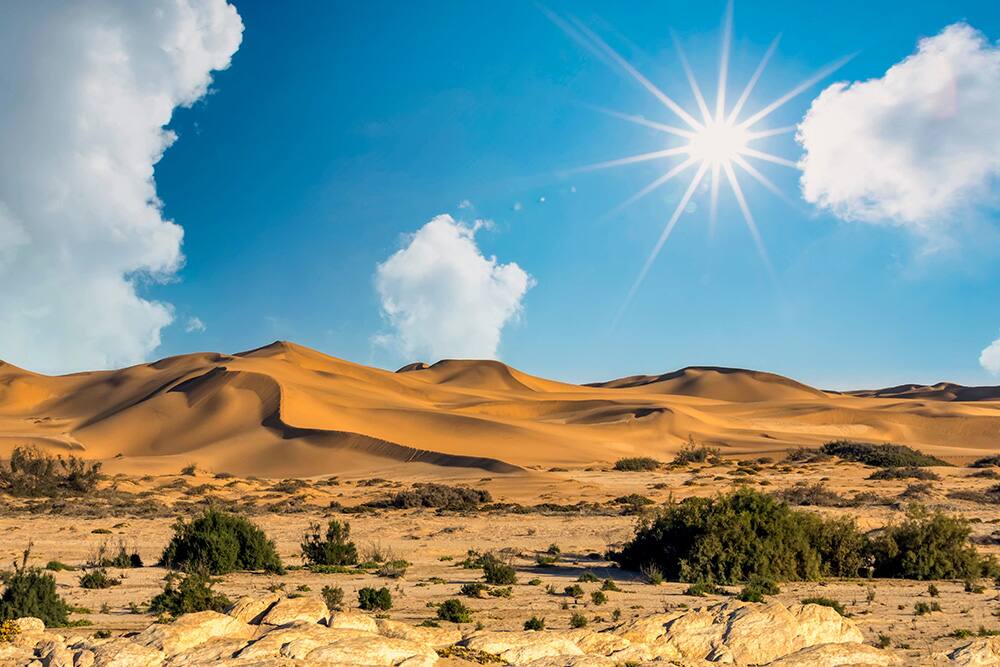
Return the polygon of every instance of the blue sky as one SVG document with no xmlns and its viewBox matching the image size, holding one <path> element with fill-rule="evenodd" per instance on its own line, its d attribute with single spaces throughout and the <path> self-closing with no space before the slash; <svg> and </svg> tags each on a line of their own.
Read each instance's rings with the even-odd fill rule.
<svg viewBox="0 0 1000 667">
<path fill-rule="evenodd" d="M 749 178 L 740 178 L 775 270 L 768 275 L 730 191 L 722 188 L 716 232 L 709 234 L 707 192 L 699 190 L 628 307 L 614 320 L 641 266 L 689 181 L 680 177 L 617 214 L 607 213 L 678 160 L 568 175 L 571 168 L 664 147 L 664 134 L 596 112 L 592 104 L 671 123 L 679 122 L 654 97 L 568 36 L 534 3 L 287 3 L 235 1 L 244 33 L 227 69 L 213 73 L 210 92 L 188 108 L 177 108 L 168 127 L 179 136 L 155 167 L 155 187 L 165 218 L 184 228 L 183 261 L 165 282 L 139 281 L 142 298 L 172 304 L 173 323 L 160 328 L 161 344 L 144 355 L 150 358 L 199 350 L 235 351 L 286 338 L 350 360 L 393 368 L 418 357 L 431 361 L 419 348 L 400 346 L 376 282 L 376 267 L 402 248 L 435 216 L 447 214 L 471 227 L 476 219 L 492 221 L 467 235 L 483 254 L 531 275 L 516 314 L 500 324 L 499 358 L 528 372 L 576 382 L 704 364 L 759 368 L 832 389 L 948 379 L 970 384 L 996 383 L 978 357 L 1000 333 L 1000 269 L 995 200 L 980 190 L 930 221 L 860 220 L 802 198 L 798 169 L 754 162 L 788 197 L 783 201 Z M 961 20 L 985 35 L 987 51 L 1000 35 L 1000 9 L 995 2 L 812 3 L 736 2 L 729 95 L 736 96 L 778 32 L 782 40 L 746 107 L 758 109 L 838 57 L 856 54 L 845 66 L 768 116 L 762 127 L 796 125 L 826 85 L 878 78 L 917 49 L 917 41 Z M 674 29 L 712 105 L 725 2 L 573 3 L 548 5 L 558 16 L 576 16 L 686 109 L 696 108 L 670 35 Z M 789 134 L 760 141 L 767 151 L 798 161 L 804 150 Z M 982 177 L 995 194 L 996 173 Z"/>
</svg>

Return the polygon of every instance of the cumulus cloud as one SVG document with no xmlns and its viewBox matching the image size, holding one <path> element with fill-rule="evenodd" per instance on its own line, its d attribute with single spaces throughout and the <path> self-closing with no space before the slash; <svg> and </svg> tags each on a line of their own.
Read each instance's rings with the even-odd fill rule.
<svg viewBox="0 0 1000 667">
<path fill-rule="evenodd" d="M 861 82 L 832 84 L 817 97 L 798 128 L 797 139 L 804 148 L 801 184 L 805 200 L 831 210 L 842 219 L 903 225 L 925 236 L 941 235 L 954 213 L 993 203 L 990 189 L 1000 173 L 1000 49 L 971 26 L 960 23 L 948 26 L 937 35 L 920 41 L 916 52 L 890 68 L 882 77 Z"/>
<path fill-rule="evenodd" d="M 979 358 L 980 365 L 986 370 L 995 375 L 1000 375 L 1000 339 L 997 339 L 982 351 Z"/>
<path fill-rule="evenodd" d="M 393 332 L 376 337 L 377 341 L 394 347 L 406 358 L 427 355 L 430 359 L 453 358 L 496 358 L 503 328 L 520 314 L 524 296 L 534 283 L 530 275 L 515 263 L 499 264 L 495 257 L 485 257 L 477 246 L 475 233 L 488 223 L 478 221 L 470 226 L 447 215 L 438 215 L 409 238 L 407 245 L 376 267 L 375 281 L 383 315 Z"/>
<path fill-rule="evenodd" d="M 190 317 L 185 325 L 185 333 L 198 333 L 206 331 L 206 326 L 202 320 L 196 316 L 194 317 Z"/>
<path fill-rule="evenodd" d="M 164 129 L 175 107 L 193 104 L 207 92 L 213 70 L 226 69 L 242 38 L 242 23 L 235 9 L 223 0 L 90 0 L 82 2 L 63 1 L 6 3 L 0 29 L 0 217 L 0 357 L 35 370 L 58 372 L 133 363 L 143 360 L 159 345 L 161 329 L 174 319 L 170 305 L 142 298 L 138 290 L 143 281 L 170 279 L 182 264 L 182 227 L 163 217 L 153 178 L 153 167 L 176 137 Z"/>
</svg>

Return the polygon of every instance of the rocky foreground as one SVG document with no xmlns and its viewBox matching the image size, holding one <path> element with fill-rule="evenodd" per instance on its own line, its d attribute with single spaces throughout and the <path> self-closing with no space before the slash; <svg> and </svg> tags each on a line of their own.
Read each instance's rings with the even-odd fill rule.
<svg viewBox="0 0 1000 667">
<path fill-rule="evenodd" d="M 36 618 L 17 619 L 14 630 L 0 644 L 0 666 L 57 667 L 102 667 L 287 666 L 364 665 L 418 667 L 461 661 L 541 667 L 609 667 L 650 664 L 682 667 L 713 664 L 782 666 L 878 666 L 903 664 L 894 653 L 868 645 L 854 622 L 830 608 L 813 604 L 784 606 L 779 603 L 757 604 L 731 601 L 702 608 L 641 617 L 600 632 L 583 629 L 512 632 L 476 631 L 465 633 L 456 626 L 414 626 L 353 611 L 329 612 L 321 599 L 309 597 L 290 598 L 277 596 L 241 599 L 225 614 L 207 611 L 183 615 L 170 624 L 155 624 L 132 636 L 100 639 L 54 633 Z M 935 656 L 935 665 L 1000 665 L 1000 637 L 967 640 L 946 654 Z"/>
</svg>

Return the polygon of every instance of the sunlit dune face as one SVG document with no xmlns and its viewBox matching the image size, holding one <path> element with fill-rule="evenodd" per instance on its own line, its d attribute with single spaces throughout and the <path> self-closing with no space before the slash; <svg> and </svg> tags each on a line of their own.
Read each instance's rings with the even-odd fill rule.
<svg viewBox="0 0 1000 667">
<path fill-rule="evenodd" d="M 747 148 L 747 144 L 752 137 L 749 133 L 736 124 L 727 122 L 712 122 L 693 134 L 687 146 L 687 151 L 692 159 L 714 166 L 727 166 L 737 159 Z"/>
</svg>

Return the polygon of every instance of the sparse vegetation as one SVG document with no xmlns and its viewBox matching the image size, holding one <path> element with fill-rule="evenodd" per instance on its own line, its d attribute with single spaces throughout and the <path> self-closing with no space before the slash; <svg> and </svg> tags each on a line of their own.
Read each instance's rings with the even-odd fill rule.
<svg viewBox="0 0 1000 667">
<path fill-rule="evenodd" d="M 924 454 L 907 446 L 888 443 L 878 445 L 844 440 L 840 440 L 827 443 L 820 448 L 823 453 L 837 457 L 843 460 L 858 462 L 868 466 L 884 468 L 893 467 L 911 467 L 950 466 L 947 462 L 935 457 Z"/>
<path fill-rule="evenodd" d="M 492 502 L 492 495 L 487 491 L 461 486 L 451 486 L 433 483 L 417 483 L 409 490 L 399 492 L 383 500 L 366 503 L 368 507 L 378 507 L 404 509 L 415 508 L 436 508 L 455 511 L 464 511 L 476 509 L 482 504 Z"/>
<path fill-rule="evenodd" d="M 437 617 L 442 620 L 457 623 L 466 623 L 471 622 L 471 611 L 459 599 L 448 599 L 440 604 L 437 611 Z"/>
<path fill-rule="evenodd" d="M 588 625 L 588 621 L 586 617 L 582 614 L 578 612 L 574 612 L 571 616 L 570 621 L 570 627 L 576 629 L 584 628 Z"/>
<path fill-rule="evenodd" d="M 727 595 L 728 591 L 715 583 L 702 581 L 704 582 L 697 582 L 691 585 L 684 591 L 684 595 L 703 597 L 710 595 Z"/>
<path fill-rule="evenodd" d="M 79 583 L 82 588 L 87 589 L 106 589 L 120 584 L 121 580 L 117 578 L 110 576 L 104 567 L 92 569 L 88 571 L 79 578 Z"/>
<path fill-rule="evenodd" d="M 341 609 L 343 604 L 344 591 L 341 587 L 337 587 L 326 585 L 321 589 L 321 594 L 328 609 L 332 611 L 336 611 Z"/>
<path fill-rule="evenodd" d="M 844 498 L 821 482 L 812 484 L 800 483 L 781 491 L 776 495 L 791 505 L 804 506 L 843 507 L 847 502 Z"/>
<path fill-rule="evenodd" d="M 938 481 L 942 478 L 937 474 L 930 470 L 923 468 L 911 466 L 904 467 L 893 467 L 880 469 L 872 473 L 868 478 L 870 480 L 883 480 L 914 479 L 928 481 Z"/>
<path fill-rule="evenodd" d="M 31 549 L 31 544 L 23 552 L 21 562 L 15 563 L 12 569 L 0 573 L 0 581 L 4 586 L 3 593 L 0 597 L 0 621 L 6 621 L 23 617 L 35 617 L 41 619 L 47 627 L 62 627 L 68 624 L 69 605 L 58 595 L 54 577 L 40 568 L 27 566 Z"/>
<path fill-rule="evenodd" d="M 308 530 L 304 535 L 300 546 L 303 561 L 309 565 L 332 566 L 342 566 L 358 564 L 358 553 L 356 545 L 350 540 L 350 523 L 330 519 L 324 535 L 320 533 L 321 528 L 319 524 L 311 524 Z"/>
<path fill-rule="evenodd" d="M 719 458 L 720 449 L 697 444 L 690 438 L 687 442 L 675 456 L 672 462 L 673 465 L 686 465 L 692 463 L 702 463 Z"/>
<path fill-rule="evenodd" d="M 650 457 L 627 457 L 617 460 L 614 466 L 614 470 L 626 472 L 641 472 L 657 470 L 662 466 L 662 462 Z"/>
<path fill-rule="evenodd" d="M 525 621 L 522 628 L 527 631 L 540 631 L 545 629 L 545 619 L 534 616 Z"/>
<path fill-rule="evenodd" d="M 495 555 L 490 554 L 483 558 L 482 566 L 484 577 L 487 583 L 494 585 L 509 585 L 517 583 L 516 569 L 508 563 L 503 561 Z"/>
<path fill-rule="evenodd" d="M 845 617 L 848 615 L 842 604 L 837 601 L 827 597 L 809 597 L 801 600 L 801 604 L 814 604 L 829 607 L 835 610 L 840 615 Z"/>
<path fill-rule="evenodd" d="M 0 490 L 15 496 L 30 497 L 53 497 L 71 495 L 83 495 L 93 492 L 100 478 L 101 462 L 89 462 L 72 455 L 66 457 L 49 455 L 33 445 L 14 448 L 8 463 L 4 466 L 0 465 Z"/>
<path fill-rule="evenodd" d="M 189 522 L 179 519 L 174 525 L 174 535 L 161 556 L 161 564 L 166 567 L 192 572 L 201 571 L 214 575 L 243 570 L 262 570 L 275 573 L 284 573 L 284 568 L 276 552 L 274 543 L 253 523 L 240 516 L 209 508 Z"/>
<path fill-rule="evenodd" d="M 978 459 L 971 463 L 969 467 L 977 468 L 1000 467 L 1000 454 L 996 454 Z"/>
</svg>

